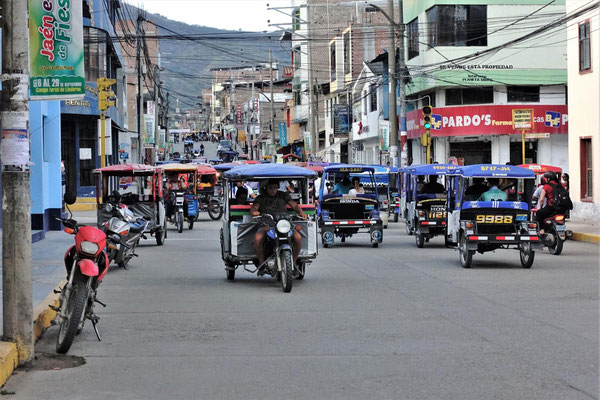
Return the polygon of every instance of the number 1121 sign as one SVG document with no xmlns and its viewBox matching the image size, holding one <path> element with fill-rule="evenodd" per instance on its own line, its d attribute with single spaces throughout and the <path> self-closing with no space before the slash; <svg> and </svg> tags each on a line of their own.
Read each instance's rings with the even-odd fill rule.
<svg viewBox="0 0 600 400">
<path fill-rule="evenodd" d="M 29 0 L 29 34 L 30 100 L 81 99 L 85 96 L 85 76 L 83 34 L 82 1 L 64 0 Z"/>
</svg>

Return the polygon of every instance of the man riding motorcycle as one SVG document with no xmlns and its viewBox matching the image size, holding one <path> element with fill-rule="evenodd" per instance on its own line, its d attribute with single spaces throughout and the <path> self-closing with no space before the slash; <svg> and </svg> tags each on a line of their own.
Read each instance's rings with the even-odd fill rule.
<svg viewBox="0 0 600 400">
<path fill-rule="evenodd" d="M 179 176 L 175 175 L 171 177 L 166 186 L 166 193 L 165 210 L 167 218 L 171 219 L 171 218 L 175 213 L 175 192 L 180 191 L 187 191 L 188 189 L 187 175 L 183 174 L 179 174 Z M 187 200 L 184 200 L 186 207 L 184 207 L 184 210 L 187 214 Z"/>
<path fill-rule="evenodd" d="M 545 233 L 543 227 L 544 220 L 557 214 L 561 214 L 565 212 L 565 210 L 561 210 L 556 207 L 553 191 L 553 186 L 559 185 L 557 176 L 553 171 L 547 171 L 543 176 L 546 180 L 546 184 L 543 185 L 539 198 L 538 203 L 541 207 L 535 215 L 540 227 L 540 234 L 542 235 Z M 545 206 L 543 202 L 547 199 Z"/>
<path fill-rule="evenodd" d="M 279 190 L 279 182 L 276 180 L 269 180 L 264 190 L 254 201 L 251 208 L 251 215 L 256 216 L 263 214 L 269 214 L 273 216 L 284 214 L 286 213 L 286 206 L 288 205 L 302 217 L 300 218 L 307 219 L 306 215 L 303 211 L 298 203 L 291 198 L 290 194 Z M 264 229 L 259 229 L 256 234 L 254 240 L 254 249 L 258 259 L 258 265 L 264 264 L 264 244 L 266 233 Z M 302 239 L 300 233 L 294 230 L 292 234 L 293 260 L 295 265 L 302 245 Z"/>
</svg>

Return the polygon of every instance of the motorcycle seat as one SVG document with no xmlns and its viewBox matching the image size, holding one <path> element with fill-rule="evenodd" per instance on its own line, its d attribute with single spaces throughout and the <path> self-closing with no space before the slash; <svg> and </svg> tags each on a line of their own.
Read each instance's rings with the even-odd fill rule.
<svg viewBox="0 0 600 400">
<path fill-rule="evenodd" d="M 131 230 L 137 231 L 141 231 L 144 228 L 146 224 L 146 220 L 142 219 L 144 218 L 139 218 L 136 222 L 130 223 L 130 226 Z"/>
</svg>

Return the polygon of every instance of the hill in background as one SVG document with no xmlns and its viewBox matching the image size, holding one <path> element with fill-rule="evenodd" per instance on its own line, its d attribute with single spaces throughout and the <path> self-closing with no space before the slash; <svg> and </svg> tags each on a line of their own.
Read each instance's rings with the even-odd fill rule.
<svg viewBox="0 0 600 400">
<path fill-rule="evenodd" d="M 247 32 L 224 30 L 174 21 L 158 14 L 147 13 L 146 18 L 159 26 L 161 57 L 161 79 L 164 83 L 164 89 L 171 94 L 171 98 L 175 97 L 179 98 L 181 107 L 193 107 L 200 99 L 202 89 L 210 88 L 212 75 L 209 69 L 223 67 L 248 66 L 269 62 L 269 50 L 273 50 L 273 59 L 283 65 L 291 65 L 291 55 L 281 47 L 278 41 L 282 31 L 269 33 Z M 137 15 L 137 10 L 134 6 L 131 15 Z"/>
</svg>

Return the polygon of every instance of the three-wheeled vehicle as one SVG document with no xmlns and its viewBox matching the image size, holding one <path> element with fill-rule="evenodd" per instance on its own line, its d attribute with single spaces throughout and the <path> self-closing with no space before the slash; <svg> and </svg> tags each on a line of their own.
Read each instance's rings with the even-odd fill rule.
<svg viewBox="0 0 600 400">
<path fill-rule="evenodd" d="M 542 243 L 546 246 L 551 254 L 556 255 L 560 255 L 562 252 L 564 244 L 567 238 L 568 232 L 566 224 L 566 221 L 569 217 L 569 210 L 565 210 L 565 212 L 554 215 L 544 220 L 541 228 L 545 230 L 545 235 L 540 236 Z M 560 180 L 562 173 L 562 168 L 547 165 L 531 164 L 525 164 L 519 166 L 531 170 L 535 173 L 537 184 L 541 184 L 541 177 L 548 171 L 554 172 Z M 537 197 L 536 199 L 534 212 L 542 206 L 542 205 L 537 204 Z"/>
<path fill-rule="evenodd" d="M 390 185 L 390 168 L 386 166 L 376 165 L 370 165 L 374 170 L 375 185 L 376 189 L 373 187 L 368 175 L 362 175 L 360 183 L 362 184 L 366 191 L 376 193 L 379 199 L 380 213 L 380 217 L 383 223 L 384 229 L 387 229 L 391 210 L 390 203 L 391 196 Z"/>
<path fill-rule="evenodd" d="M 542 248 L 536 224 L 531 218 L 531 201 L 535 180 L 533 171 L 515 166 L 481 164 L 461 167 L 446 175 L 447 199 L 447 242 L 458 247 L 461 265 L 465 268 L 470 268 L 475 251 L 482 253 L 502 249 L 515 248 L 519 250 L 522 268 L 530 268 L 534 263 L 535 251 Z"/>
<path fill-rule="evenodd" d="M 180 234 L 183 230 L 184 221 L 188 221 L 188 228 L 193 229 L 194 223 L 198 218 L 199 205 L 197 191 L 197 177 L 198 165 L 189 163 L 187 164 L 166 164 L 161 166 L 166 182 L 166 186 L 164 189 L 166 201 L 167 219 L 175 225 Z"/>
<path fill-rule="evenodd" d="M 208 165 L 197 165 L 197 197 L 199 205 L 199 211 L 206 211 L 212 220 L 218 220 L 222 217 L 223 210 L 221 203 L 222 194 L 221 189 L 217 187 L 218 177 L 218 173 L 216 169 Z"/>
<path fill-rule="evenodd" d="M 157 245 L 163 245 L 167 235 L 167 225 L 162 187 L 162 170 L 153 166 L 138 164 L 119 164 L 95 170 L 98 175 L 97 184 L 97 223 L 99 227 L 103 225 L 112 218 L 112 213 L 107 206 L 109 202 L 109 198 L 115 189 L 122 195 L 120 201 L 127 206 L 134 215 L 149 221 L 143 234 L 150 234 L 156 238 Z"/>
<path fill-rule="evenodd" d="M 402 168 L 393 167 L 389 167 L 389 179 L 390 195 L 389 218 L 394 222 L 398 222 L 401 214 L 401 192 L 402 184 L 401 180 L 402 176 Z"/>
<path fill-rule="evenodd" d="M 383 240 L 383 222 L 380 216 L 380 207 L 378 195 L 375 190 L 365 187 L 365 194 L 350 195 L 346 190 L 353 177 L 359 177 L 360 181 L 368 180 L 371 188 L 375 188 L 375 168 L 367 166 L 338 164 L 340 165 L 329 166 L 324 168 L 319 195 L 318 212 L 322 244 L 326 248 L 334 244 L 335 236 L 340 237 L 342 242 L 347 238 L 361 231 L 369 231 L 372 246 L 377 247 Z M 343 191 L 333 189 L 340 188 L 344 187 Z"/>
<path fill-rule="evenodd" d="M 445 236 L 446 230 L 446 220 L 447 216 L 446 207 L 446 200 L 447 196 L 446 191 L 440 182 L 444 182 L 444 177 L 448 172 L 456 169 L 456 165 L 446 164 L 430 164 L 417 166 L 408 167 L 406 200 L 407 204 L 406 231 L 410 234 L 414 234 L 417 247 L 421 248 L 432 238 L 439 235 Z M 435 187 L 425 186 L 425 181 L 435 176 L 435 181 L 439 183 L 439 191 Z M 424 186 L 425 190 L 417 190 L 423 188 Z M 434 190 L 427 190 L 431 188 Z"/>
<path fill-rule="evenodd" d="M 303 279 L 306 272 L 306 267 L 317 255 L 317 223 L 315 219 L 315 208 L 309 197 L 308 188 L 308 180 L 317 176 L 314 172 L 304 168 L 276 164 L 264 165 L 241 165 L 223 173 L 224 196 L 225 200 L 224 206 L 225 210 L 221 232 L 221 241 L 222 257 L 225 263 L 227 279 L 234 280 L 236 268 L 243 266 L 246 271 L 262 276 L 266 274 L 277 277 L 281 280 L 282 288 L 286 293 L 292 289 L 292 278 Z M 294 180 L 296 199 L 309 220 L 299 219 L 295 212 L 288 207 L 287 215 L 262 215 L 256 218 L 250 215 L 251 205 L 246 201 L 239 205 L 233 195 L 234 182 L 242 181 L 247 184 L 258 183 L 263 191 L 268 180 L 286 181 Z M 253 246 L 254 237 L 258 229 L 266 229 L 265 248 L 265 261 L 259 266 Z M 293 266 L 291 238 L 293 230 L 299 232 L 302 238 L 302 247 L 296 264 Z"/>
</svg>

